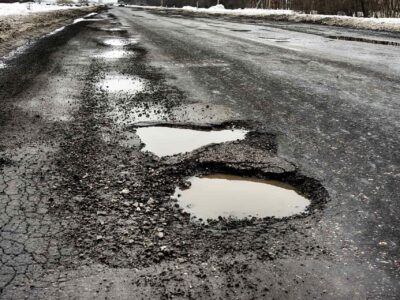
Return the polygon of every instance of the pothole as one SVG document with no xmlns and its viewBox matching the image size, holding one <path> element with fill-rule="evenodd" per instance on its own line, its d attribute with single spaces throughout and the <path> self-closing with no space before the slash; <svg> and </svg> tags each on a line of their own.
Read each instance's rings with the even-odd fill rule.
<svg viewBox="0 0 400 300">
<path fill-rule="evenodd" d="M 97 54 L 95 56 L 96 58 L 111 59 L 119 59 L 124 57 L 128 55 L 128 52 L 124 50 L 118 49 L 114 49 L 112 50 L 104 51 L 103 53 Z"/>
<path fill-rule="evenodd" d="M 215 143 L 220 143 L 237 140 L 244 139 L 247 133 L 247 130 L 237 129 L 213 130 L 198 130 L 158 126 L 152 126 L 148 127 L 143 127 L 136 130 L 137 134 L 145 145 L 145 147 L 141 150 L 151 152 L 160 157 L 174 155 L 189 152 L 204 146 Z"/>
<path fill-rule="evenodd" d="M 101 30 L 109 32 L 113 32 L 126 33 L 127 31 L 127 29 L 125 28 L 119 27 L 115 27 L 117 28 L 101 28 Z"/>
<path fill-rule="evenodd" d="M 177 199 L 180 206 L 194 217 L 204 220 L 213 219 L 218 219 L 219 217 L 241 219 L 252 217 L 262 218 L 269 217 L 281 218 L 304 213 L 311 202 L 296 192 L 296 190 L 289 184 L 274 180 L 266 180 L 254 178 L 249 178 L 232 175 L 220 174 L 216 174 L 203 177 L 193 177 L 189 179 L 190 187 L 186 189 L 176 188 L 173 198 Z"/>
<path fill-rule="evenodd" d="M 136 44 L 137 42 L 137 40 L 133 39 L 129 39 L 113 38 L 109 38 L 102 41 L 103 44 L 109 46 L 121 47 L 130 44 Z"/>
<path fill-rule="evenodd" d="M 134 94 L 144 91 L 146 86 L 144 81 L 140 78 L 136 77 L 132 77 L 116 74 L 107 74 L 105 78 L 98 83 L 99 87 L 111 93 L 117 93 L 124 92 Z"/>
</svg>

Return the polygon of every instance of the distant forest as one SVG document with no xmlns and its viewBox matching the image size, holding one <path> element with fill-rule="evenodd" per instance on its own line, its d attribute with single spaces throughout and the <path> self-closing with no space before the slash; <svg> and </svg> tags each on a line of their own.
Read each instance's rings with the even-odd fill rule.
<svg viewBox="0 0 400 300">
<path fill-rule="evenodd" d="M 307 13 L 316 12 L 322 14 L 340 14 L 352 16 L 362 13 L 365 17 L 400 17 L 400 0 L 220 0 L 219 2 L 227 8 L 255 8 L 290 9 Z M 217 4 L 218 0 L 132 0 L 119 0 L 122 2 L 141 5 L 161 5 L 171 7 L 181 7 L 186 5 L 203 7 L 207 8 Z"/>
</svg>

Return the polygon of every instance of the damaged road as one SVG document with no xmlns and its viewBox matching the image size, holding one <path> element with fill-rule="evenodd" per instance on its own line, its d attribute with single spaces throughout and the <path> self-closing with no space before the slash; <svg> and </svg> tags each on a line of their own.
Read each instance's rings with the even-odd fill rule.
<svg viewBox="0 0 400 300">
<path fill-rule="evenodd" d="M 394 45 L 373 44 L 367 49 L 359 42 L 332 39 L 314 34 L 318 27 L 307 29 L 274 26 L 178 16 L 163 16 L 126 8 L 114 8 L 44 37 L 9 60 L 0 73 L 0 251 L 1 255 L 0 278 L 1 299 L 71 299 L 305 299 L 395 299 L 399 293 L 399 218 L 398 188 L 399 144 L 399 54 Z M 220 173 L 280 181 L 291 186 L 311 203 L 303 213 L 282 218 L 219 218 L 206 221 L 194 218 L 172 196 L 177 187 L 190 188 L 188 178 Z M 194 150 L 166 156 L 147 151 L 138 130 L 152 126 L 187 129 L 209 133 L 224 130 L 242 130 L 243 136 L 200 146 Z"/>
</svg>

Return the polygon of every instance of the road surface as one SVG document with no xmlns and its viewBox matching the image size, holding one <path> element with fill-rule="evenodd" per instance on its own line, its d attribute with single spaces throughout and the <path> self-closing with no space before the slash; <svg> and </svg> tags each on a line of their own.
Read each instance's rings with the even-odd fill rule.
<svg viewBox="0 0 400 300">
<path fill-rule="evenodd" d="M 0 66 L 0 251 L 1 255 L 0 278 L 1 298 L 8 299 L 192 299 L 398 299 L 400 292 L 400 204 L 399 200 L 400 98 L 400 35 L 305 24 L 293 24 L 218 17 L 199 17 L 121 7 L 113 9 L 49 35 L 21 50 Z M 308 214 L 280 220 L 269 218 L 235 222 L 227 220 L 214 221 L 206 225 L 191 220 L 169 196 L 189 176 L 222 172 L 278 179 L 292 184 L 311 199 L 312 205 Z M 250 131 L 245 140 L 216 145 L 172 157 L 160 158 L 140 150 L 142 146 L 135 130 L 139 121 L 203 129 L 239 127 Z"/>
</svg>

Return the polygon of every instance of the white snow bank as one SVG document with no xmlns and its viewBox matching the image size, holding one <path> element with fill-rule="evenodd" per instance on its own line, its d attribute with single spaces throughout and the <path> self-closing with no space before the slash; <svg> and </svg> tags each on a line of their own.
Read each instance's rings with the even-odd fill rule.
<svg viewBox="0 0 400 300">
<path fill-rule="evenodd" d="M 19 15 L 27 15 L 31 13 L 40 12 L 70 9 L 76 7 L 66 6 L 54 5 L 50 5 L 34 3 L 0 3 L 0 16 Z"/>
<path fill-rule="evenodd" d="M 145 8 L 162 9 L 172 9 L 203 13 L 214 14 L 239 15 L 248 16 L 255 16 L 278 15 L 290 15 L 294 14 L 294 11 L 288 10 L 261 9 L 250 8 L 240 9 L 227 9 L 221 4 L 207 8 L 198 8 L 190 6 L 185 6 L 182 8 L 176 8 L 154 7 L 147 7 Z"/>
<path fill-rule="evenodd" d="M 364 29 L 396 31 L 400 32 L 400 18 L 364 18 L 344 16 L 329 15 L 307 14 L 297 12 L 290 10 L 257 9 L 253 8 L 239 9 L 227 9 L 222 5 L 218 5 L 208 8 L 199 8 L 188 6 L 181 8 L 172 8 L 148 6 L 141 6 L 131 5 L 130 7 L 151 9 L 158 10 L 165 10 L 188 11 L 197 13 L 212 14 L 220 14 L 236 16 L 261 17 L 278 17 L 283 16 L 280 20 L 284 21 L 303 22 L 315 23 L 327 25 L 341 26 Z"/>
<path fill-rule="evenodd" d="M 214 6 L 212 6 L 207 10 L 214 11 L 218 11 L 225 10 L 225 9 L 224 5 L 220 4 Z"/>
</svg>

